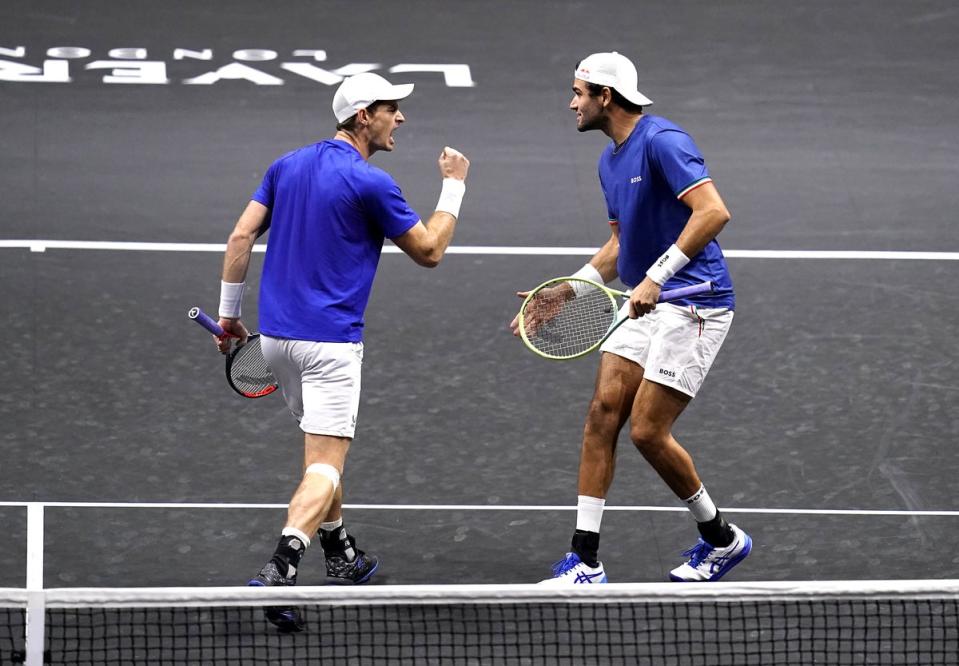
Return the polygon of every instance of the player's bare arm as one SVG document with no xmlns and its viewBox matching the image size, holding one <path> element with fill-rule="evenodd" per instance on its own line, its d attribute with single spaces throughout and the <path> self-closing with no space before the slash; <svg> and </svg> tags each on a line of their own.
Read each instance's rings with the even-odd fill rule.
<svg viewBox="0 0 959 666">
<path fill-rule="evenodd" d="M 238 220 L 228 240 L 224 262 L 222 278 L 224 282 L 239 283 L 245 280 L 252 252 L 252 248 L 256 240 L 268 228 L 269 208 L 256 201 L 250 201 Z"/>
<path fill-rule="evenodd" d="M 438 161 L 440 173 L 444 183 L 438 206 L 425 225 L 421 220 L 399 237 L 392 239 L 394 243 L 419 265 L 431 268 L 439 264 L 452 239 L 464 190 L 464 184 L 469 168 L 469 160 L 461 153 L 447 146 L 442 152 Z"/>
<path fill-rule="evenodd" d="M 682 200 L 692 211 L 689 219 L 675 244 L 686 257 L 693 257 L 701 252 L 705 246 L 719 234 L 731 217 L 718 191 L 712 182 L 708 182 L 686 193 Z M 662 287 L 648 276 L 633 290 L 630 301 L 631 305 L 631 317 L 641 316 L 655 309 Z"/>
<path fill-rule="evenodd" d="M 589 263 L 599 272 L 603 279 L 603 283 L 608 283 L 618 277 L 617 264 L 619 253 L 619 225 L 614 221 L 610 221 L 611 235 L 609 239 L 591 259 Z"/>
<path fill-rule="evenodd" d="M 718 191 L 712 182 L 708 182 L 687 193 L 682 200 L 692 211 L 690 218 L 676 242 L 677 246 L 689 257 L 695 256 L 712 240 L 721 232 L 725 225 L 731 218 L 730 214 Z"/>
<path fill-rule="evenodd" d="M 244 283 L 249 265 L 253 246 L 257 238 L 265 232 L 269 225 L 269 208 L 256 201 L 250 201 L 238 220 L 227 242 L 222 275 L 222 282 L 228 285 L 240 285 Z M 238 339 L 240 344 L 245 343 L 249 334 L 239 317 L 224 317 L 222 312 L 218 324 L 230 335 L 217 339 L 217 347 L 223 353 L 229 352 L 233 339 Z M 242 298 L 243 287 L 233 287 L 239 291 L 239 298 Z"/>
</svg>

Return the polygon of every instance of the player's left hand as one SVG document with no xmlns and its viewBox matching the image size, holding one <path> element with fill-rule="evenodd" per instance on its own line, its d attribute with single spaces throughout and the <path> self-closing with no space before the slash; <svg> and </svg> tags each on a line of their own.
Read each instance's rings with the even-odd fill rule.
<svg viewBox="0 0 959 666">
<path fill-rule="evenodd" d="M 629 317 L 633 319 L 641 317 L 655 309 L 661 292 L 661 286 L 656 283 L 647 276 L 639 285 L 632 290 L 630 298 Z"/>
<path fill-rule="evenodd" d="M 526 315 L 526 326 L 527 334 L 533 335 L 539 326 L 552 320 L 562 309 L 562 304 L 575 297 L 575 293 L 570 283 L 563 283 L 555 287 L 544 289 L 538 293 L 536 298 L 527 306 Z M 519 314 L 517 314 L 510 323 L 510 330 L 514 336 L 520 336 L 519 323 Z M 516 292 L 517 297 L 525 300 L 531 292 L 527 291 Z"/>
</svg>

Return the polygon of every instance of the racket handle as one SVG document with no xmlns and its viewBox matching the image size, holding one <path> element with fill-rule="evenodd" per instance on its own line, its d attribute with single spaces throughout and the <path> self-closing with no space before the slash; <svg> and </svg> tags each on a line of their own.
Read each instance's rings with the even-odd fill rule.
<svg viewBox="0 0 959 666">
<path fill-rule="evenodd" d="M 198 307 L 194 307 L 189 310 L 188 315 L 189 318 L 205 328 L 214 335 L 218 337 L 224 337 L 225 332 L 219 324 L 205 313 Z"/>
<path fill-rule="evenodd" d="M 684 287 L 665 291 L 660 294 L 659 302 L 665 302 L 691 296 L 712 292 L 712 283 L 707 281 L 699 284 Z"/>
</svg>

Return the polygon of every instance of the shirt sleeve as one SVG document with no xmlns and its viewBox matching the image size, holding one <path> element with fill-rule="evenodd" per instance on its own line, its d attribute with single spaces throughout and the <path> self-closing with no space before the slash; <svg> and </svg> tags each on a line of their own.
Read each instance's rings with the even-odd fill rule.
<svg viewBox="0 0 959 666">
<path fill-rule="evenodd" d="M 277 166 L 278 162 L 274 162 L 267 170 L 259 187 L 253 195 L 252 199 L 262 204 L 272 211 L 275 194 L 275 186 Z"/>
<path fill-rule="evenodd" d="M 684 132 L 676 130 L 666 130 L 658 133 L 653 137 L 650 143 L 652 161 L 659 169 L 662 175 L 677 198 L 681 198 L 691 190 L 711 180 L 704 158 L 690 136 Z"/>
<path fill-rule="evenodd" d="M 402 235 L 420 221 L 419 216 L 410 208 L 399 187 L 390 175 L 381 170 L 374 170 L 362 193 L 362 199 L 364 207 L 367 213 L 382 231 L 385 237 L 392 239 Z"/>
</svg>

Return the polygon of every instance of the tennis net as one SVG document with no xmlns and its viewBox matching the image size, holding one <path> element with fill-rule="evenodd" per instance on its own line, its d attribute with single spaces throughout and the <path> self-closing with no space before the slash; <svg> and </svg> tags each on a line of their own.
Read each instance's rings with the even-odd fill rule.
<svg viewBox="0 0 959 666">
<path fill-rule="evenodd" d="M 728 664 L 959 664 L 959 580 L 933 581 L 880 581 L 813 583 L 616 584 L 557 589 L 533 585 L 406 586 L 266 588 L 207 588 L 51 589 L 35 592 L 0 589 L 0 663 L 69 664 L 289 664 L 312 663 L 387 664 L 673 664 L 686 666 Z M 265 621 L 262 610 L 268 606 L 297 606 L 307 622 L 302 633 L 282 634 Z M 26 633 L 33 633 L 32 649 L 27 647 Z M 37 636 L 42 637 L 42 654 L 38 654 Z"/>
</svg>

